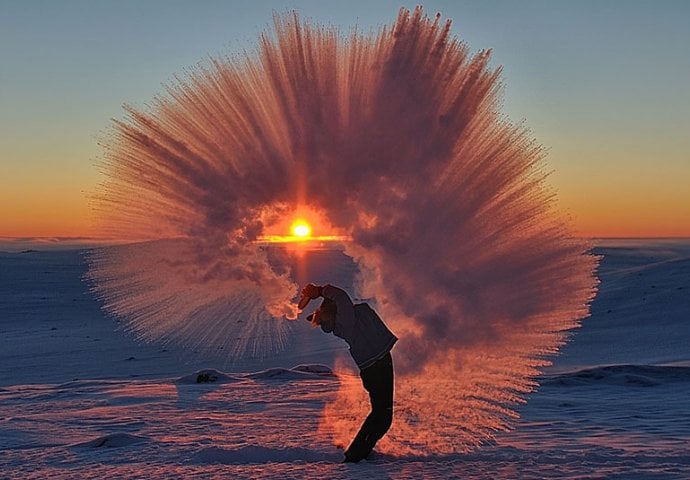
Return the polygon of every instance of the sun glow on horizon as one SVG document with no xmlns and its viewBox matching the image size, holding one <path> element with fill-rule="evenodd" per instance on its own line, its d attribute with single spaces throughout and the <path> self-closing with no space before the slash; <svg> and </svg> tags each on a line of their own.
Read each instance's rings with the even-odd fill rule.
<svg viewBox="0 0 690 480">
<path fill-rule="evenodd" d="M 290 227 L 290 231 L 293 236 L 299 239 L 306 240 L 311 237 L 312 229 L 311 225 L 307 221 L 303 219 L 299 218 L 294 221 Z"/>
<path fill-rule="evenodd" d="M 268 228 L 267 232 L 257 238 L 257 242 L 263 244 L 290 244 L 309 245 L 333 242 L 342 242 L 350 240 L 350 236 L 334 234 L 333 230 L 316 215 L 305 215 L 302 211 L 301 214 L 295 215 L 291 223 L 287 223 L 290 217 L 283 217 L 283 221 Z M 314 233 L 316 229 L 318 231 L 316 235 Z"/>
</svg>

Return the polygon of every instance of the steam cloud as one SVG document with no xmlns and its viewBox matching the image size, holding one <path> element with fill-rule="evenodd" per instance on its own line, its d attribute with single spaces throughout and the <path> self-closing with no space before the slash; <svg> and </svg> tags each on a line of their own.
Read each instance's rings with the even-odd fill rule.
<svg viewBox="0 0 690 480">
<path fill-rule="evenodd" d="M 424 453 L 465 450 L 490 438 L 517 417 L 511 408 L 536 386 L 534 378 L 584 317 L 596 290 L 596 258 L 588 254 L 588 244 L 572 236 L 567 219 L 556 210 L 553 192 L 545 185 L 544 150 L 523 125 L 514 125 L 500 114 L 500 68 L 489 69 L 490 50 L 470 55 L 467 46 L 450 36 L 450 23 L 427 18 L 419 8 L 412 12 L 402 9 L 395 24 L 367 37 L 355 32 L 345 39 L 336 30 L 301 22 L 295 14 L 275 18 L 275 33 L 262 35 L 257 55 L 212 59 L 177 81 L 144 112 L 127 106 L 128 119 L 117 122 L 103 144 L 105 183 L 95 199 L 104 234 L 130 244 L 92 252 L 89 277 L 108 310 L 124 319 L 128 327 L 142 338 L 224 349 L 234 356 L 280 348 L 289 336 L 289 324 L 279 318 L 294 318 L 297 288 L 287 271 L 278 271 L 255 241 L 279 217 L 303 204 L 320 213 L 333 228 L 352 237 L 345 250 L 361 265 L 360 295 L 377 299 L 377 310 L 400 339 L 393 353 L 397 371 L 396 420 L 383 446 L 390 451 Z M 339 443 L 348 442 L 365 412 L 355 394 L 362 385 L 344 382 L 335 402 L 327 407 L 321 428 Z M 340 425 L 332 419 L 349 416 L 354 420 Z"/>
</svg>

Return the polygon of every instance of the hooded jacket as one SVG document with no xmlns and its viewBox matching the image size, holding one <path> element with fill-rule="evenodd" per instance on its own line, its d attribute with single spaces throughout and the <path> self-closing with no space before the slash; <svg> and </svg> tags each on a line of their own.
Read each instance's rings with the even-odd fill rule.
<svg viewBox="0 0 690 480">
<path fill-rule="evenodd" d="M 337 309 L 334 322 L 322 322 L 321 327 L 324 332 L 331 333 L 345 340 L 350 348 L 350 353 L 361 371 L 370 366 L 389 352 L 398 339 L 386 326 L 373 309 L 366 303 L 354 304 L 347 293 L 340 288 L 330 285 L 324 285 L 322 292 L 322 296 L 335 302 Z"/>
</svg>

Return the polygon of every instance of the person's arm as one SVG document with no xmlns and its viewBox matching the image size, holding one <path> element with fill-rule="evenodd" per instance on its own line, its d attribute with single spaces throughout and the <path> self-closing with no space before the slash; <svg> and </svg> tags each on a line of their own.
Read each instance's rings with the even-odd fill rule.
<svg viewBox="0 0 690 480">
<path fill-rule="evenodd" d="M 334 301 L 337 307 L 336 318 L 336 322 L 344 326 L 354 325 L 354 306 L 348 294 L 344 290 L 329 284 L 327 284 L 321 288 L 321 296 L 328 298 Z"/>
</svg>

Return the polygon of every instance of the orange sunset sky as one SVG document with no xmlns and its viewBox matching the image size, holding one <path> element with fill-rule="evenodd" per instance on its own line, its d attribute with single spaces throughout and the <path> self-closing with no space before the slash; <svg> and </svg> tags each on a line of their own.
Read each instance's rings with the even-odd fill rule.
<svg viewBox="0 0 690 480">
<path fill-rule="evenodd" d="M 452 31 L 472 49 L 494 48 L 493 65 L 504 65 L 505 100 L 504 111 L 513 121 L 525 120 L 549 152 L 550 185 L 557 190 L 560 207 L 571 215 L 577 235 L 596 237 L 690 237 L 690 89 L 690 31 L 685 23 L 690 16 L 690 3 L 668 1 L 661 10 L 651 2 L 513 2 L 439 1 L 424 3 L 426 12 L 439 12 L 454 21 Z M 123 117 L 122 103 L 144 106 L 175 75 L 209 56 L 253 48 L 259 33 L 268 26 L 273 12 L 296 7 L 304 17 L 340 26 L 344 32 L 356 22 L 363 31 L 394 21 L 401 3 L 392 1 L 370 2 L 273 2 L 169 3 L 153 2 L 73 2 L 69 3 L 3 2 L 0 6 L 0 237 L 92 236 L 87 195 L 101 180 L 96 164 L 100 154 L 97 138 L 107 130 L 111 118 Z"/>
</svg>

